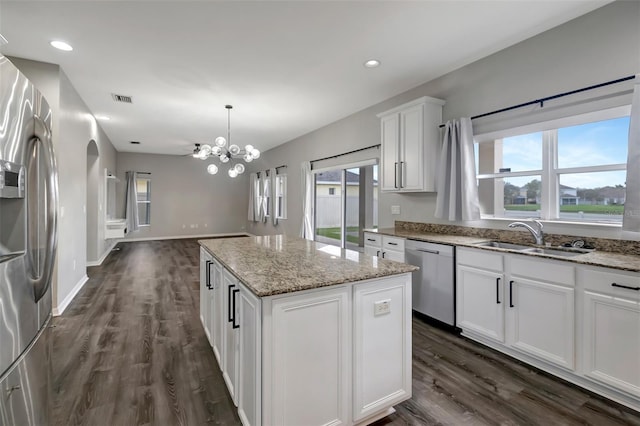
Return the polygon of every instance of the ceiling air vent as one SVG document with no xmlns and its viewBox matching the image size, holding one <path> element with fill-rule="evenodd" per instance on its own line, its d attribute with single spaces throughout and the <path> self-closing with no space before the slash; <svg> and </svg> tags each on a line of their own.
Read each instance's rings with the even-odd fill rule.
<svg viewBox="0 0 640 426">
<path fill-rule="evenodd" d="M 132 97 L 130 96 L 115 94 L 112 93 L 112 98 L 117 102 L 130 103 L 131 105 L 132 101 Z"/>
</svg>

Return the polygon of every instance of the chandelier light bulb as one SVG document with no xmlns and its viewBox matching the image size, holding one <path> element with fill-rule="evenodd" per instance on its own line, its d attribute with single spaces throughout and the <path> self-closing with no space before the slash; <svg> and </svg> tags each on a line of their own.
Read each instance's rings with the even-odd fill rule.
<svg viewBox="0 0 640 426">
<path fill-rule="evenodd" d="M 227 143 L 227 141 L 224 137 L 220 136 L 215 139 L 215 144 L 219 147 L 225 147 Z"/>
<path fill-rule="evenodd" d="M 197 159 L 200 158 L 200 152 L 198 151 L 199 152 L 195 152 L 192 154 L 193 158 Z"/>
<path fill-rule="evenodd" d="M 211 155 L 218 156 L 222 153 L 222 148 L 216 145 L 215 144 L 212 148 L 211 146 Z"/>
<path fill-rule="evenodd" d="M 233 144 L 229 146 L 229 152 L 233 155 L 238 155 L 240 152 L 240 147 L 237 145 Z"/>
<path fill-rule="evenodd" d="M 244 173 L 245 169 L 245 166 L 243 164 L 239 163 L 235 165 L 234 168 L 237 173 L 240 174 Z"/>
<path fill-rule="evenodd" d="M 254 147 L 252 145 L 248 144 L 245 147 L 245 153 L 251 153 L 253 151 Z"/>
<path fill-rule="evenodd" d="M 212 175 L 215 175 L 218 171 L 218 167 L 214 164 L 210 164 L 207 168 L 207 172 Z"/>
<path fill-rule="evenodd" d="M 253 149 L 251 152 L 251 157 L 252 155 L 253 159 L 258 159 L 260 156 L 260 151 L 257 149 Z"/>
<path fill-rule="evenodd" d="M 202 151 L 200 151 L 197 158 L 201 160 L 206 160 L 208 158 L 208 154 Z"/>
<path fill-rule="evenodd" d="M 245 162 L 249 163 L 253 161 L 253 158 L 250 153 L 246 153 L 248 154 L 245 154 L 243 158 Z"/>
<path fill-rule="evenodd" d="M 211 146 L 207 144 L 203 144 L 200 148 L 200 151 L 202 156 L 207 157 L 211 154 L 212 150 L 212 148 Z"/>
<path fill-rule="evenodd" d="M 222 163 L 226 163 L 229 162 L 229 157 L 225 154 L 221 154 L 219 158 Z"/>
<path fill-rule="evenodd" d="M 229 176 L 233 178 L 237 177 L 238 173 L 235 169 L 236 168 L 232 168 L 228 170 L 228 172 Z"/>
</svg>

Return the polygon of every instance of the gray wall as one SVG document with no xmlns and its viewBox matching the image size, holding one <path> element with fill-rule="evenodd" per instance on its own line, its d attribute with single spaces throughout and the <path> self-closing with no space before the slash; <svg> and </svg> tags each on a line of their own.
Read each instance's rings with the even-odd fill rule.
<svg viewBox="0 0 640 426">
<path fill-rule="evenodd" d="M 93 139 L 98 147 L 100 169 L 108 168 L 115 169 L 115 149 L 95 120 L 91 113 L 59 66 L 40 62 L 15 58 L 9 59 L 28 77 L 43 94 L 51 105 L 53 112 L 53 139 L 59 170 L 60 205 L 58 250 L 53 288 L 53 305 L 56 309 L 71 293 L 74 288 L 86 276 L 87 251 L 86 214 L 87 144 Z M 98 247 L 106 251 L 106 242 L 103 241 Z M 102 183 L 98 191 L 104 192 L 104 187 Z"/>
<path fill-rule="evenodd" d="M 279 223 L 275 228 L 270 224 L 256 224 L 248 222 L 247 231 L 257 234 L 285 233 L 289 235 L 298 235 L 301 223 L 302 208 L 301 204 L 300 163 L 377 144 L 380 140 L 378 113 L 425 95 L 447 100 L 443 113 L 444 120 L 478 114 L 534 99 L 633 74 L 640 72 L 640 2 L 618 1 L 448 74 L 263 153 L 260 160 L 250 168 L 254 171 L 286 164 L 288 177 L 288 219 Z M 379 209 L 380 227 L 392 227 L 395 220 L 438 223 L 434 216 L 436 194 L 395 194 L 381 193 Z M 546 228 L 552 232 L 562 232 L 574 235 L 635 239 L 640 239 L 638 234 L 624 233 L 618 228 L 549 224 Z M 487 227 L 506 228 L 506 223 L 481 221 L 469 225 Z M 401 215 L 391 215 L 391 205 L 400 205 Z"/>
<path fill-rule="evenodd" d="M 151 226 L 141 228 L 136 232 L 128 234 L 127 239 L 174 237 L 183 236 L 241 232 L 245 229 L 247 214 L 248 186 L 248 177 L 246 173 L 237 178 L 233 179 L 222 173 L 212 176 L 206 172 L 207 161 L 197 160 L 189 156 L 178 156 L 150 154 L 118 153 L 117 164 L 117 175 L 120 181 L 116 186 L 117 211 L 120 217 L 124 217 L 124 206 L 126 187 L 125 171 L 151 172 Z"/>
</svg>

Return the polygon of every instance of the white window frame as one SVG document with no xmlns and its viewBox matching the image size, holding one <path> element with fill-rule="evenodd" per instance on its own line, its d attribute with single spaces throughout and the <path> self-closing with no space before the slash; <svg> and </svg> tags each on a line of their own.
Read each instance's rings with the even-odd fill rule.
<svg viewBox="0 0 640 426">
<path fill-rule="evenodd" d="M 147 195 L 147 200 L 142 200 L 144 201 L 137 200 L 138 208 L 139 212 L 139 204 L 147 204 L 147 209 L 148 223 L 139 223 L 139 227 L 146 227 L 151 225 L 151 218 L 150 209 L 151 199 L 150 201 L 151 195 L 150 184 L 151 178 L 145 175 L 144 177 L 136 176 L 136 194 L 137 192 L 138 180 L 144 180 L 148 181 L 147 186 L 149 189 Z"/>
<path fill-rule="evenodd" d="M 287 175 L 284 173 L 280 174 L 276 172 L 276 173 L 273 191 L 276 202 L 275 203 L 276 213 L 276 218 L 280 220 L 287 219 Z M 282 183 L 282 190 L 280 193 L 280 183 Z M 283 199 L 280 204 L 279 199 Z"/>
<path fill-rule="evenodd" d="M 542 169 L 521 171 L 477 174 L 477 180 L 529 176 L 540 176 L 541 186 L 540 219 L 544 221 L 571 223 L 592 226 L 611 227 L 621 227 L 623 223 L 583 221 L 579 219 L 560 219 L 560 211 L 559 188 L 560 176 L 564 174 L 601 172 L 626 170 L 626 163 L 600 165 L 565 168 L 559 168 L 557 163 L 558 153 L 558 129 L 578 125 L 624 117 L 630 115 L 630 105 L 577 115 L 511 129 L 476 136 L 475 141 L 479 144 L 486 142 L 498 141 L 506 137 L 538 132 L 542 132 Z M 482 219 L 490 220 L 513 221 L 514 217 L 506 217 L 487 214 L 482 214 Z"/>
</svg>

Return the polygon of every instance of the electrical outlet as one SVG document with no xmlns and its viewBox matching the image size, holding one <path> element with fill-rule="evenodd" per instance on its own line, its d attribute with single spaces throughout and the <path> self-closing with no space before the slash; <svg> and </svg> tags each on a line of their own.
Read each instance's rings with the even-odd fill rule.
<svg viewBox="0 0 640 426">
<path fill-rule="evenodd" d="M 399 215 L 400 213 L 400 206 L 398 205 L 392 205 L 391 208 L 391 214 L 394 215 Z"/>
<path fill-rule="evenodd" d="M 383 300 L 375 302 L 374 303 L 374 316 L 378 316 L 390 313 L 390 299 L 385 299 L 387 300 Z"/>
</svg>

